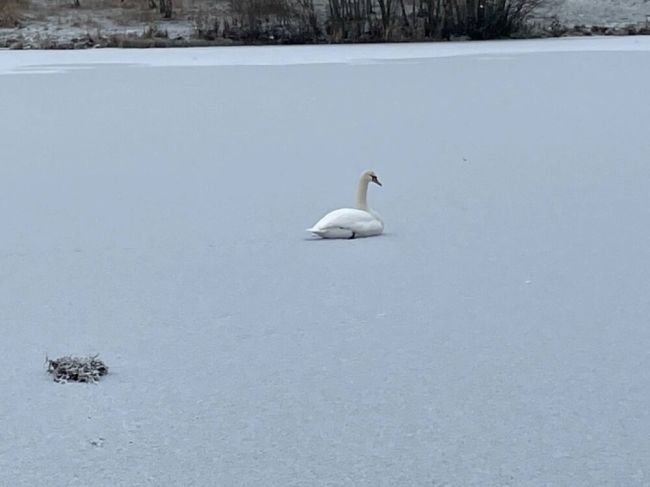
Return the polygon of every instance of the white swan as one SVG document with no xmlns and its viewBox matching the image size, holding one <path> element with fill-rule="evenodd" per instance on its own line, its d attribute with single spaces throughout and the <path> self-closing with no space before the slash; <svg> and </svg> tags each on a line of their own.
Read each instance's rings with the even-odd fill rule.
<svg viewBox="0 0 650 487">
<path fill-rule="evenodd" d="M 321 219 L 311 228 L 306 230 L 322 238 L 347 239 L 353 239 L 357 237 L 367 237 L 382 234 L 384 225 L 380 215 L 368 208 L 367 201 L 367 194 L 368 184 L 372 182 L 382 187 L 382 185 L 373 171 L 368 170 L 361 174 L 358 185 L 356 209 L 346 208 L 335 210 L 327 214 Z"/>
</svg>

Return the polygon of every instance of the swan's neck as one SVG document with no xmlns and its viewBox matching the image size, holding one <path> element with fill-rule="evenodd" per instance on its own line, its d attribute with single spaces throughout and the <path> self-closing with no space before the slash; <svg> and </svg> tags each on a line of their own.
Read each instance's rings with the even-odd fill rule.
<svg viewBox="0 0 650 487">
<path fill-rule="evenodd" d="M 361 178 L 358 183 L 357 196 L 357 203 L 356 205 L 358 209 L 368 211 L 367 198 L 367 192 L 369 183 L 365 178 Z"/>
</svg>

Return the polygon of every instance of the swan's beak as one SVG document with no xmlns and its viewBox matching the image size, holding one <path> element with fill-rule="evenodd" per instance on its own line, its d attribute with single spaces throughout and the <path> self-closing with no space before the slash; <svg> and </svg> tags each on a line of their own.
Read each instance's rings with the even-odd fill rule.
<svg viewBox="0 0 650 487">
<path fill-rule="evenodd" d="M 373 177 L 372 179 L 372 183 L 373 182 L 380 186 L 381 188 L 382 184 L 378 179 L 377 177 Z"/>
</svg>

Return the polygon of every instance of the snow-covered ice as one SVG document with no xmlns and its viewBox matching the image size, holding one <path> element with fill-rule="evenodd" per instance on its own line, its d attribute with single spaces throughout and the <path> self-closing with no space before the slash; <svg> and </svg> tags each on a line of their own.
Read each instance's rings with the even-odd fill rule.
<svg viewBox="0 0 650 487">
<path fill-rule="evenodd" d="M 308 64 L 372 64 L 393 61 L 416 63 L 423 63 L 442 57 L 497 55 L 503 60 L 505 55 L 568 52 L 647 52 L 650 48 L 650 36 L 628 36 L 609 38 L 561 38 L 509 41 L 500 40 L 475 42 L 368 44 L 316 46 L 272 46 L 256 47 L 246 46 L 211 48 L 122 49 L 76 50 L 31 50 L 17 54 L 0 50 L 0 74 L 25 73 L 53 73 L 115 65 L 125 65 L 157 67 L 264 66 L 284 66 Z"/>
<path fill-rule="evenodd" d="M 231 48 L 163 51 L 0 52 L 1 161 L 0 166 L 0 328 L 0 485 L 23 486 L 547 486 L 650 486 L 650 142 L 650 38 L 635 38 L 344 47 Z M 371 189 L 368 202 L 384 216 L 386 235 L 348 242 L 307 239 L 303 230 L 330 209 L 353 203 L 357 176 L 365 168 L 374 168 L 385 186 Z M 98 354 L 111 369 L 98 385 L 54 384 L 45 370 L 45 356 Z"/>
</svg>

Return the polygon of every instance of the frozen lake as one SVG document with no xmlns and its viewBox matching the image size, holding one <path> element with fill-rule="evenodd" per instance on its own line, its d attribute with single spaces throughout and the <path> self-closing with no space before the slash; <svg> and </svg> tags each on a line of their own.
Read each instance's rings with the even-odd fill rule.
<svg viewBox="0 0 650 487">
<path fill-rule="evenodd" d="M 0 484 L 10 486 L 548 486 L 650 486 L 650 86 L 650 37 L 484 43 L 290 48 L 230 48 L 158 51 L 0 52 L 1 161 L 0 166 L 0 330 Z M 303 231 L 329 210 L 353 204 L 357 177 L 363 169 L 373 168 L 385 186 L 370 188 L 369 202 L 387 222 L 385 236 L 349 241 L 316 241 Z M 44 358 L 98 352 L 112 372 L 97 385 L 53 383 L 43 367 Z"/>
</svg>

